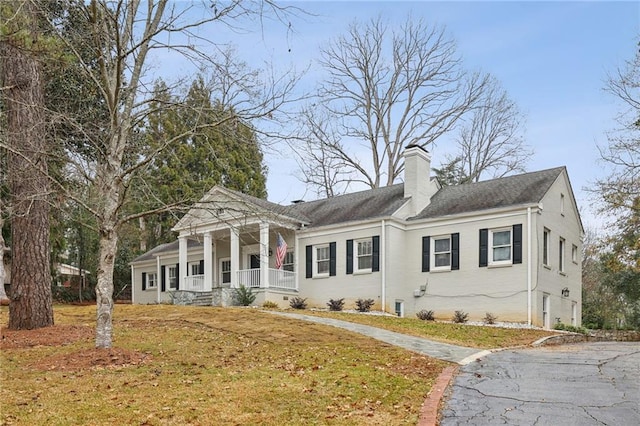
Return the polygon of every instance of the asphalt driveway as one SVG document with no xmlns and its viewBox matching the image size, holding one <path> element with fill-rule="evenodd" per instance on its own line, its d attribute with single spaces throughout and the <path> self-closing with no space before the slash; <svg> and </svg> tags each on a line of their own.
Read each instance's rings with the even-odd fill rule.
<svg viewBox="0 0 640 426">
<path fill-rule="evenodd" d="M 483 357 L 460 368 L 459 372 L 450 385 L 449 394 L 441 410 L 440 426 L 457 425 L 584 425 L 640 425 L 640 343 L 605 342 L 601 343 L 585 343 L 529 349 L 500 351 Z"/>
</svg>

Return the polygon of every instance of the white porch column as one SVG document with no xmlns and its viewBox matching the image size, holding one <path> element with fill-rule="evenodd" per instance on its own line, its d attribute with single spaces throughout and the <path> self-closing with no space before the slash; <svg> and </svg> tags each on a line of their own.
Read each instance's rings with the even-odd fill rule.
<svg viewBox="0 0 640 426">
<path fill-rule="evenodd" d="M 261 223 L 260 226 L 260 287 L 269 288 L 269 223 Z"/>
<path fill-rule="evenodd" d="M 212 288 L 213 273 L 212 256 L 212 244 L 211 231 L 204 232 L 204 289 L 209 292 Z"/>
<path fill-rule="evenodd" d="M 233 227 L 230 229 L 230 233 L 231 269 L 231 288 L 238 288 L 238 272 L 240 268 L 240 262 L 239 231 Z"/>
<path fill-rule="evenodd" d="M 187 274 L 187 236 L 179 236 L 179 274 L 176 278 L 178 285 L 178 289 L 184 289 L 186 284 L 185 278 Z"/>
</svg>

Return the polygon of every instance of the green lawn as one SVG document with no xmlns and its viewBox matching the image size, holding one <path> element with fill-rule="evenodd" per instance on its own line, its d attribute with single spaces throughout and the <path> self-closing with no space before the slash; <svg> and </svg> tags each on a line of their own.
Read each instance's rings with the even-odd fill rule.
<svg viewBox="0 0 640 426">
<path fill-rule="evenodd" d="M 502 348 L 528 345 L 543 337 L 556 334 L 554 331 L 524 328 L 507 328 L 458 324 L 445 322 L 423 321 L 416 318 L 401 318 L 393 316 L 370 315 L 357 313 L 353 313 L 307 310 L 298 310 L 293 311 L 300 314 L 321 316 L 378 327 L 401 333 L 427 338 L 432 340 L 464 346 L 485 349 Z"/>
</svg>

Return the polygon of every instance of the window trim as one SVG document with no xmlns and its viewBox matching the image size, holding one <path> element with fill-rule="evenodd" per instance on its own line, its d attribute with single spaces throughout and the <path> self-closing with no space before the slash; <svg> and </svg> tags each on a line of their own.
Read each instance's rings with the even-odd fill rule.
<svg viewBox="0 0 640 426">
<path fill-rule="evenodd" d="M 560 237 L 558 246 L 559 250 L 559 257 L 558 255 L 559 262 L 558 269 L 560 274 L 565 274 L 566 272 L 566 264 L 565 266 L 566 257 L 564 252 L 566 248 L 566 241 L 564 238 Z"/>
<path fill-rule="evenodd" d="M 291 250 L 287 250 L 284 257 L 282 265 L 282 270 L 293 272 L 295 272 L 295 256 L 294 251 L 292 248 Z M 290 270 L 286 268 L 290 266 Z"/>
<path fill-rule="evenodd" d="M 177 266 L 173 265 L 166 265 L 165 268 L 166 268 L 167 284 L 167 288 L 170 290 L 176 290 L 177 288 L 178 279 L 177 275 Z M 173 272 L 173 278 L 171 275 L 172 270 Z M 173 281 L 173 286 L 172 283 L 172 279 Z"/>
<path fill-rule="evenodd" d="M 514 256 L 513 251 L 514 240 L 513 237 L 513 227 L 499 227 L 501 228 L 488 229 L 488 266 L 495 266 L 512 265 Z M 494 233 L 500 233 L 503 232 L 509 232 L 509 245 L 501 245 L 497 247 L 494 244 Z M 494 260 L 494 250 L 497 248 L 503 248 L 509 246 L 509 259 L 503 260 Z"/>
<path fill-rule="evenodd" d="M 354 239 L 353 242 L 354 247 L 353 262 L 353 274 L 364 273 L 371 273 L 373 270 L 373 242 L 372 238 L 363 238 L 359 239 Z M 359 258 L 366 258 L 367 256 L 370 260 L 370 267 L 361 269 L 359 263 Z M 361 243 L 368 243 L 369 247 L 369 254 L 363 255 L 360 254 Z"/>
<path fill-rule="evenodd" d="M 544 266 L 549 267 L 551 266 L 550 261 L 550 256 L 551 248 L 550 244 L 551 240 L 551 231 L 545 227 L 543 231 L 543 244 L 542 263 Z"/>
<path fill-rule="evenodd" d="M 452 267 L 453 249 L 452 234 L 446 235 L 439 235 L 430 237 L 430 262 L 433 266 L 429 269 L 434 272 L 441 271 L 450 271 Z M 449 244 L 449 250 L 446 252 L 436 252 L 436 240 L 448 240 Z M 448 254 L 448 265 L 440 266 L 436 266 L 436 255 L 439 254 L 444 254 L 444 253 Z"/>
<path fill-rule="evenodd" d="M 158 285 L 158 276 L 157 272 L 150 272 L 146 274 L 146 281 L 147 279 L 146 285 L 146 289 L 157 289 Z"/>
<path fill-rule="evenodd" d="M 572 245 L 572 250 L 571 255 L 572 261 L 574 264 L 578 264 L 578 249 L 577 245 L 573 244 Z"/>
<path fill-rule="evenodd" d="M 330 276 L 331 268 L 331 251 L 329 243 L 313 245 L 312 252 L 313 278 L 324 278 Z M 318 261 L 327 262 L 327 271 L 322 273 L 318 272 Z M 318 259 L 318 249 L 326 249 L 326 253 L 327 255 L 326 259 Z"/>
<path fill-rule="evenodd" d="M 232 276 L 231 259 L 230 257 L 226 257 L 224 258 L 220 258 L 219 260 L 220 274 L 220 285 L 226 284 L 230 284 Z M 229 270 L 227 271 L 226 272 L 223 266 L 225 262 L 228 262 L 229 266 Z M 224 276 L 225 272 L 229 274 L 229 281 L 224 281 Z"/>
</svg>

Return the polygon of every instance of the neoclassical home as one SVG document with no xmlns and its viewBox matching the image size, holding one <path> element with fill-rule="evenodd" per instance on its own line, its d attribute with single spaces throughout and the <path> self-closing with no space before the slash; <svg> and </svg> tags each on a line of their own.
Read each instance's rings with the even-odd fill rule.
<svg viewBox="0 0 640 426">
<path fill-rule="evenodd" d="M 502 320 L 550 327 L 556 322 L 577 325 L 581 324 L 581 257 L 583 229 L 566 168 L 561 167 L 479 182 L 443 187 L 431 176 L 430 154 L 413 144 L 404 151 L 405 170 L 404 183 L 313 201 L 281 205 L 216 186 L 191 209 L 173 229 L 179 233 L 177 241 L 157 247 L 132 261 L 133 303 L 160 303 L 164 302 L 227 305 L 233 304 L 233 295 L 240 285 L 251 288 L 256 297 L 255 306 L 270 300 L 285 308 L 293 297 L 305 298 L 308 306 L 324 308 L 330 299 L 345 299 L 345 309 L 351 309 L 357 299 L 374 299 L 376 309 L 403 316 L 412 315 L 423 309 L 433 310 L 438 318 L 449 319 L 456 310 L 466 311 L 471 319 L 482 319 L 488 312 Z"/>
</svg>

